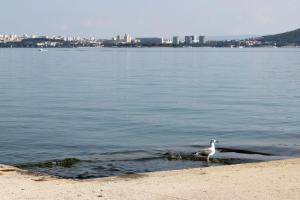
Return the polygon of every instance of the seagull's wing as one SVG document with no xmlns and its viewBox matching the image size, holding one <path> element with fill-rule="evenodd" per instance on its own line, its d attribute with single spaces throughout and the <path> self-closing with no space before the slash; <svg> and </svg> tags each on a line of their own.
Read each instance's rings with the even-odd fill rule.
<svg viewBox="0 0 300 200">
<path fill-rule="evenodd" d="M 212 149 L 210 148 L 207 148 L 203 149 L 195 153 L 195 155 L 200 156 L 205 156 L 209 155 L 212 151 Z"/>
</svg>

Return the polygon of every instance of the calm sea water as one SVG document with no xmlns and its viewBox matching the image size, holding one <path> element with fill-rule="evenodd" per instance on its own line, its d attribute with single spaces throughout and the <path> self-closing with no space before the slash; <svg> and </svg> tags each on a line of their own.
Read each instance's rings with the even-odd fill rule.
<svg viewBox="0 0 300 200">
<path fill-rule="evenodd" d="M 214 138 L 220 141 L 218 147 L 272 154 L 272 156 L 236 152 L 218 152 L 215 156 L 215 164 L 229 161 L 234 163 L 274 159 L 300 155 L 300 49 L 221 49 L 199 48 L 156 48 L 128 49 L 105 48 L 101 49 L 50 49 L 46 52 L 40 52 L 36 49 L 0 49 L 0 163 L 22 165 L 32 170 L 66 177 L 85 178 L 117 175 L 130 173 L 203 166 L 204 162 L 188 159 L 169 159 L 182 155 L 188 155 L 202 147 L 208 145 L 210 139 Z M 81 160 L 66 168 L 58 163 L 65 158 L 76 158 Z M 52 163 L 51 167 L 40 165 L 48 161 Z"/>
</svg>

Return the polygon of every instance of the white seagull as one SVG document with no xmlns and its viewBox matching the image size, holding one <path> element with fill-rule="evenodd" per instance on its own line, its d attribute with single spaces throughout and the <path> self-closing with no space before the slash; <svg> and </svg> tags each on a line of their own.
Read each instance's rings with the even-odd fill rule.
<svg viewBox="0 0 300 200">
<path fill-rule="evenodd" d="M 218 143 L 218 141 L 214 139 L 213 138 L 210 142 L 210 147 L 205 149 L 203 149 L 200 151 L 195 153 L 196 156 L 207 156 L 207 162 L 210 162 L 209 158 L 214 155 L 216 151 L 215 148 L 215 143 Z"/>
</svg>

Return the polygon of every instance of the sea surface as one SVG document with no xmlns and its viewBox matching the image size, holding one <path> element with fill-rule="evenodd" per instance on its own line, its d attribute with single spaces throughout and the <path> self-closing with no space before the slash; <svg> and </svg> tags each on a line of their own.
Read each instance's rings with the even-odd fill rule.
<svg viewBox="0 0 300 200">
<path fill-rule="evenodd" d="M 50 49 L 46 52 L 40 52 L 36 49 L 0 49 L 0 163 L 13 165 L 34 171 L 70 178 L 89 178 L 121 175 L 134 173 L 249 162 L 287 158 L 300 156 L 300 48 L 257 48 L 241 49 L 195 48 L 82 48 L 80 49 Z M 220 141 L 217 145 L 218 151 L 210 163 L 206 163 L 204 158 L 194 158 L 192 153 L 208 146 L 211 139 Z"/>
</svg>

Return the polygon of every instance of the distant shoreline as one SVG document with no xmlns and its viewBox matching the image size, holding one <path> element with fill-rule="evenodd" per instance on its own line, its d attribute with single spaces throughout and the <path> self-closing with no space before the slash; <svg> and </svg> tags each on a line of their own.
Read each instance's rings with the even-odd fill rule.
<svg viewBox="0 0 300 200">
<path fill-rule="evenodd" d="M 271 46 L 276 47 L 284 47 L 289 46 L 300 47 L 300 29 L 294 30 L 278 34 L 246 38 L 242 39 L 237 39 L 209 40 L 205 41 L 205 36 L 199 36 L 199 40 L 197 40 L 195 35 L 189 36 L 185 36 L 184 41 L 177 36 L 173 36 L 173 40 L 168 39 L 161 37 L 151 37 L 133 38 L 126 33 L 122 39 L 120 35 L 111 39 L 96 39 L 93 37 L 89 39 L 77 37 L 76 38 L 70 37 L 56 36 L 52 37 L 46 36 L 41 36 L 31 35 L 33 36 L 24 35 L 20 37 L 16 35 L 0 35 L 0 48 L 21 47 L 19 48 L 30 47 L 42 48 L 51 47 L 63 47 L 67 48 L 82 47 L 153 47 L 227 47 L 231 48 L 248 47 L 267 47 Z"/>
<path fill-rule="evenodd" d="M 180 170 L 150 173 L 128 175 L 124 176 L 80 181 L 69 179 L 62 179 L 44 175 L 33 174 L 10 166 L 0 165 L 0 194 L 2 200 L 41 199 L 47 200 L 58 199 L 112 199 L 116 200 L 137 199 L 153 200 L 190 199 L 247 199 L 268 199 L 279 200 L 283 199 L 298 200 L 300 195 L 300 159 L 293 159 L 247 164 L 215 167 Z"/>
<path fill-rule="evenodd" d="M 115 49 L 127 49 L 125 48 L 132 49 L 159 48 L 164 48 L 183 49 L 203 49 L 207 48 L 214 49 L 250 49 L 277 48 L 282 48 L 280 49 L 289 48 L 300 48 L 300 46 L 285 46 L 279 47 L 269 46 L 251 47 L 190 47 L 186 46 L 180 47 L 159 46 L 152 46 L 134 47 L 114 46 L 108 47 L 109 46 L 105 47 L 0 47 L 0 49 L 79 49 L 83 48 L 90 49 L 100 49 L 104 48 Z"/>
</svg>

